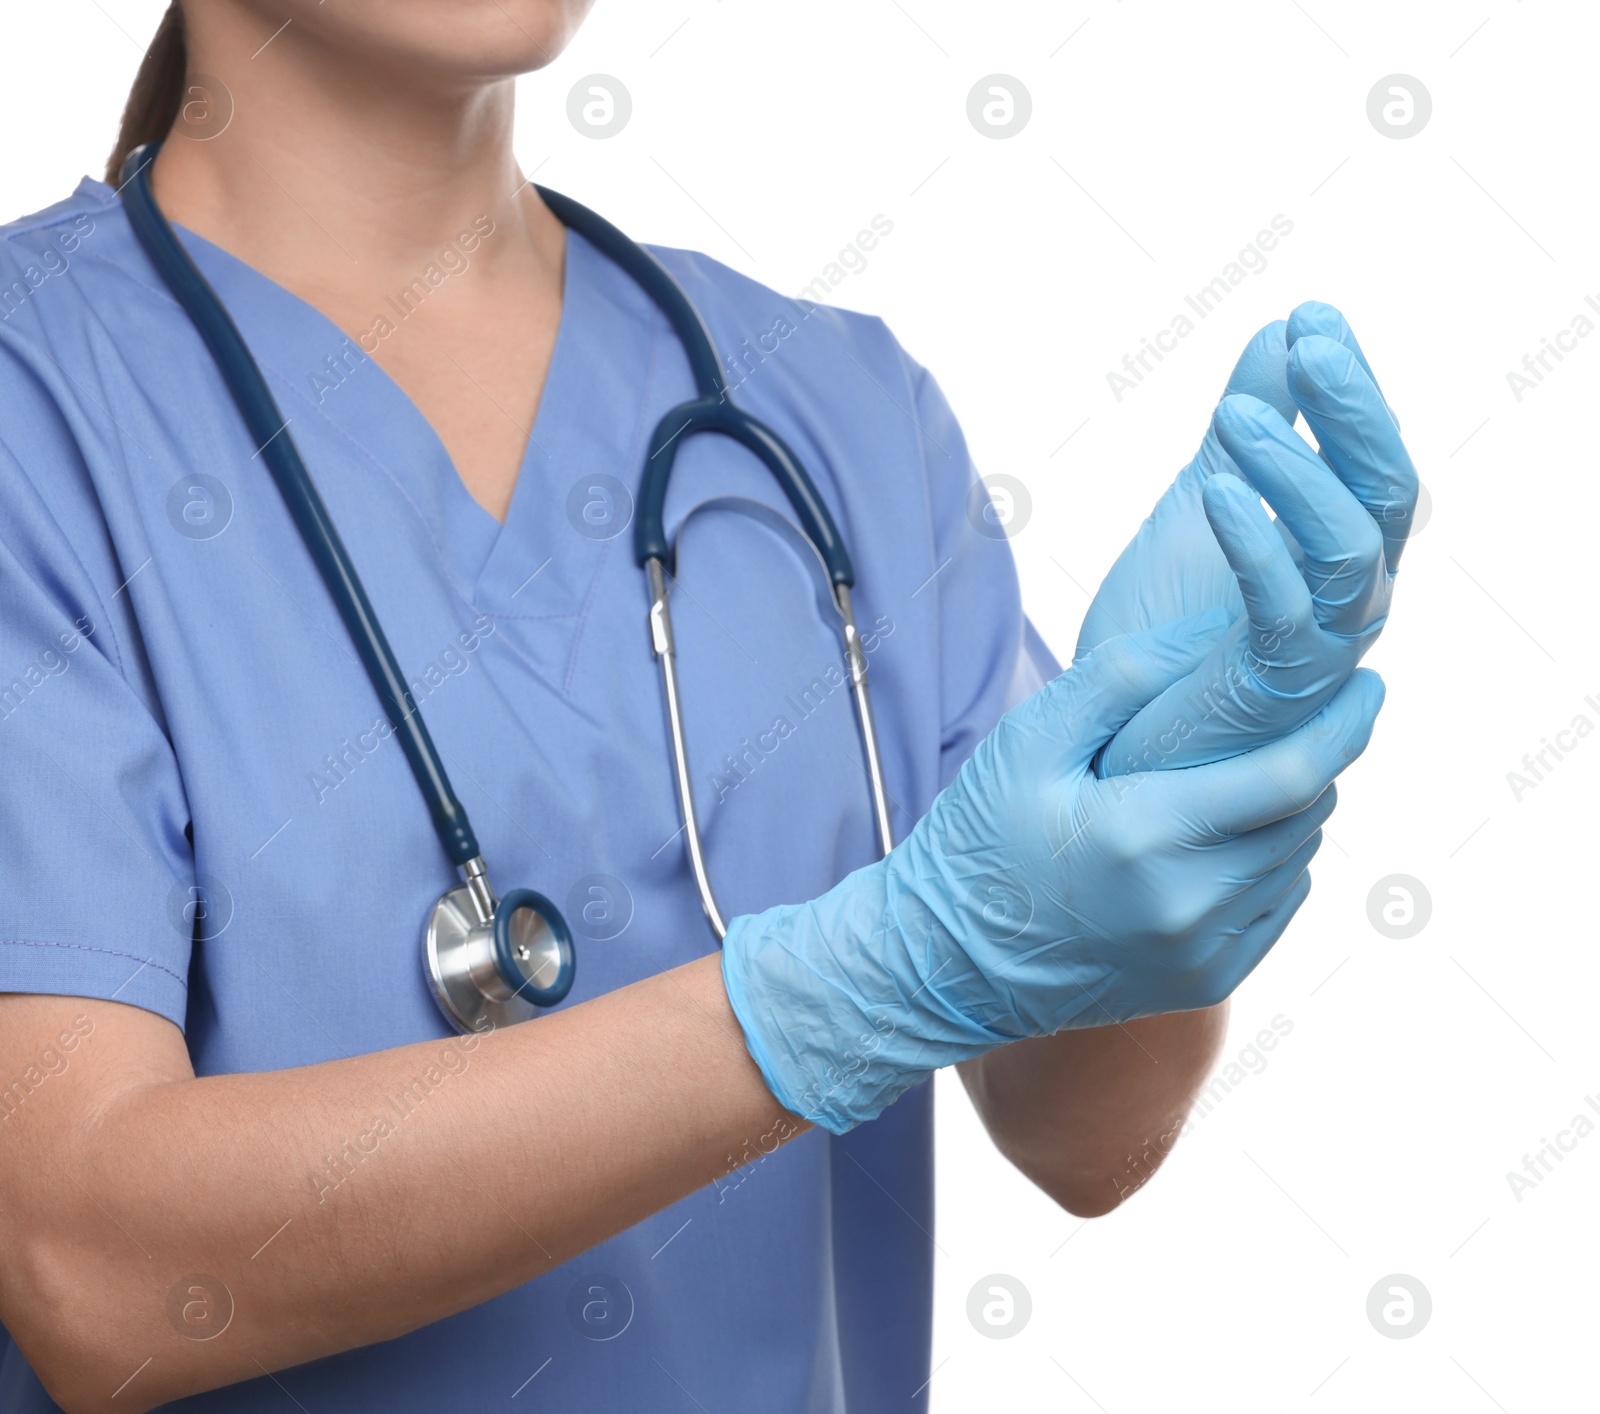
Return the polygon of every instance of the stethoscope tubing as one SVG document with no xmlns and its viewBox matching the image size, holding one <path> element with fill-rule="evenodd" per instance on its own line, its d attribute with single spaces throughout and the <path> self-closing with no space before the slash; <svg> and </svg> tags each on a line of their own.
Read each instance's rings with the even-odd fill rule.
<svg viewBox="0 0 1600 1414">
<path fill-rule="evenodd" d="M 823 560 L 832 583 L 848 588 L 854 585 L 854 571 L 846 545 L 829 510 L 799 460 L 776 431 L 736 406 L 726 388 L 716 347 L 700 315 L 679 284 L 653 255 L 607 220 L 564 194 L 535 186 L 548 208 L 571 229 L 576 230 L 638 284 L 667 318 L 684 352 L 697 388 L 697 398 L 678 405 L 662 417 L 653 434 L 635 503 L 634 556 L 641 569 L 653 558 L 671 568 L 674 559 L 664 520 L 666 496 L 678 450 L 688 438 L 704 431 L 730 436 L 756 455 L 775 478 Z"/>
<path fill-rule="evenodd" d="M 122 199 L 137 238 L 204 340 L 346 627 L 369 678 L 388 715 L 431 816 L 437 836 L 452 864 L 459 868 L 480 857 L 479 845 L 465 810 L 455 792 L 358 573 L 255 360 L 230 314 L 183 246 L 155 200 L 148 175 L 161 143 L 150 143 L 131 151 L 122 168 Z"/>
</svg>

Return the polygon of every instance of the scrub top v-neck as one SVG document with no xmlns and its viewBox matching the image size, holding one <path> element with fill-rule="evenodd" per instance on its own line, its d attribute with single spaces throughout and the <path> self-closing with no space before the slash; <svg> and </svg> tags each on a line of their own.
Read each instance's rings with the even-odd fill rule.
<svg viewBox="0 0 1600 1414">
<path fill-rule="evenodd" d="M 450 1078 L 471 1062 L 437 1015 L 421 968 L 421 920 L 452 876 L 395 739 L 317 576 L 200 340 L 147 264 L 109 187 L 86 178 L 65 202 L 0 229 L 0 990 L 109 999 L 155 1011 L 183 1029 L 198 1075 L 274 1070 L 427 1041 L 439 1057 L 420 1079 L 426 1104 L 448 1104 Z M 715 949 L 684 856 L 641 575 L 628 552 L 632 494 L 654 420 L 693 390 L 682 352 L 646 296 L 580 236 L 568 233 L 562 316 L 543 395 L 503 526 L 471 497 L 426 419 L 362 346 L 301 300 L 198 236 L 182 237 L 249 342 L 364 581 L 502 887 L 536 887 L 566 909 L 580 953 L 572 1006 Z M 192 1411 L 307 1409 L 433 1414 L 507 1400 L 529 1380 L 540 1409 L 756 1409 L 793 1414 L 924 1407 L 928 1374 L 932 1256 L 931 1098 L 924 1086 L 848 1137 L 810 1133 L 773 1153 L 740 1155 L 730 1176 L 523 1287 L 407 1336 L 170 1405 Z M 897 837 L 904 833 L 1003 711 L 1055 669 L 1022 615 L 1008 546 L 974 505 L 976 473 L 943 395 L 878 320 L 788 299 L 698 254 L 658 250 L 724 350 L 733 394 L 802 456 L 851 545 Z M 832 627 L 819 611 L 815 564 L 758 506 L 788 511 L 760 464 L 723 440 L 686 445 L 668 499 L 668 530 L 683 526 L 674 605 L 696 798 L 719 898 L 729 916 L 815 896 L 876 854 L 858 738 Z M 373 1097 L 394 1132 L 372 1154 L 329 1134 L 327 1165 L 294 1181 L 284 1200 L 319 1221 L 404 1141 L 418 1105 Z M 20 1354 L 0 1330 L 0 1408 L 28 1414 L 52 1408 Z"/>
</svg>

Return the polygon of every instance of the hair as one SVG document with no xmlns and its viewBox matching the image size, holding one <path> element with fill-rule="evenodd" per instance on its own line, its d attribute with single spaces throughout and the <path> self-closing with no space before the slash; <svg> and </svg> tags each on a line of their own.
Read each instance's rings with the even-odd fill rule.
<svg viewBox="0 0 1600 1414">
<path fill-rule="evenodd" d="M 110 185 L 118 185 L 123 161 L 133 149 L 145 143 L 164 139 L 172 128 L 181 108 L 187 67 L 187 47 L 182 9 L 178 0 L 172 0 L 158 26 L 143 59 L 125 105 L 117 140 L 108 161 L 106 179 Z"/>
</svg>

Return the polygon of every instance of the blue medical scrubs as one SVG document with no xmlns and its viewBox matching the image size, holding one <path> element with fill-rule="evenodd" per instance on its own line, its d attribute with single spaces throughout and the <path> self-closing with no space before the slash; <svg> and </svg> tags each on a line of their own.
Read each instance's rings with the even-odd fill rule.
<svg viewBox="0 0 1600 1414">
<path fill-rule="evenodd" d="M 319 579 L 203 345 L 144 258 L 109 187 L 86 178 L 69 199 L 0 233 L 0 990 L 106 998 L 152 1010 L 182 1027 L 198 1074 L 275 1070 L 450 1036 L 425 984 L 420 935 L 433 900 L 454 881 L 406 763 Z M 393 332 L 351 339 L 308 305 L 205 240 L 183 237 L 251 345 L 361 573 L 502 889 L 534 886 L 567 908 L 580 949 L 573 1005 L 714 950 L 683 851 L 643 577 L 630 556 L 631 495 L 653 423 L 693 388 L 679 344 L 640 290 L 577 235 L 568 235 L 564 309 L 547 384 L 504 525 L 473 501 L 426 420 L 371 355 L 381 337 L 405 337 L 403 307 L 383 310 Z M 324 1410 L 443 1414 L 523 1400 L 539 1410 L 916 1411 L 927 1399 L 933 1228 L 931 1098 L 925 1085 L 843 1140 L 815 1131 L 765 1157 L 755 1148 L 729 1177 L 520 1289 L 404 1337 L 168 1406 L 193 1411 Z M 974 468 L 944 397 L 878 320 L 794 302 L 694 253 L 662 251 L 723 349 L 736 399 L 780 431 L 810 468 L 852 548 L 896 833 L 902 837 L 983 734 L 1055 666 L 1024 621 L 1008 546 L 973 505 Z M 788 510 L 759 464 L 726 441 L 700 437 L 680 457 L 667 517 L 682 532 L 674 602 L 694 779 L 713 877 L 729 916 L 814 896 L 875 855 L 860 745 L 814 560 L 761 506 Z M 313 1215 L 363 1172 L 331 1163 L 321 1175 L 285 1176 L 284 1211 Z M 22 1414 L 53 1407 L 0 1330 L 0 1408 Z M 449 1069 L 425 1084 L 429 1104 L 448 1104 Z"/>
</svg>

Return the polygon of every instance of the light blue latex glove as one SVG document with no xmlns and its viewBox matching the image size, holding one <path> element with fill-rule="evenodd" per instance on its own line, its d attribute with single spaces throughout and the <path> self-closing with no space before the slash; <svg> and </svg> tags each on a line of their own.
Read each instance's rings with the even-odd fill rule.
<svg viewBox="0 0 1600 1414">
<path fill-rule="evenodd" d="M 1238 616 L 1232 632 L 1197 670 L 1136 717 L 1107 749 L 1098 766 L 1103 776 L 1217 760 L 1272 739 L 1309 719 L 1342 683 L 1382 630 L 1417 496 L 1416 473 L 1355 337 L 1336 309 L 1312 302 L 1258 333 L 1239 362 L 1197 456 L 1180 474 L 1103 582 L 1080 633 L 1080 654 L 1105 637 L 1219 605 Z M 1321 448 L 1316 454 L 1291 429 L 1296 411 L 1303 412 Z M 1239 477 L 1271 504 L 1279 519 L 1271 523 Z"/>
<path fill-rule="evenodd" d="M 903 842 L 885 860 L 857 871 L 820 899 L 732 920 L 721 952 L 728 995 L 766 1082 L 784 1107 L 838 1134 L 871 1117 L 930 1072 L 1022 1037 L 1213 1005 L 1231 993 L 1277 939 L 1310 888 L 1306 869 L 1335 800 L 1331 780 L 1363 750 L 1383 696 L 1377 676 L 1360 671 L 1302 729 L 1247 754 L 1193 769 L 1101 782 L 1090 763 L 1119 726 L 1204 658 L 1229 622 L 1226 610 L 1218 610 L 1134 637 L 1109 641 L 1005 716 Z"/>
</svg>

